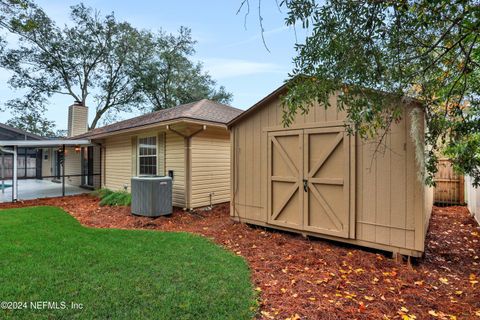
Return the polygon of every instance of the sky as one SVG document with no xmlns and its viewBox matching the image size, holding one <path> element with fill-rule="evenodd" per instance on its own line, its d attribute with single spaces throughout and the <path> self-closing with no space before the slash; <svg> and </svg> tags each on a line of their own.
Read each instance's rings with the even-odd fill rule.
<svg viewBox="0 0 480 320">
<path fill-rule="evenodd" d="M 275 0 L 265 0 L 260 3 L 264 27 L 264 35 L 269 51 L 263 45 L 258 17 L 257 0 L 250 0 L 251 6 L 250 13 L 245 19 L 245 11 L 236 14 L 242 0 L 207 0 L 203 1 L 193 0 L 125 1 L 104 0 L 100 1 L 83 1 L 84 4 L 98 10 L 105 15 L 113 11 L 118 21 L 127 21 L 137 28 L 156 30 L 161 29 L 174 34 L 182 25 L 191 28 L 193 37 L 197 42 L 194 60 L 202 62 L 206 71 L 221 85 L 233 94 L 232 106 L 245 110 L 281 85 L 282 85 L 292 67 L 292 59 L 295 55 L 294 46 L 302 31 L 285 27 L 284 22 L 285 12 L 280 12 Z M 67 107 L 74 101 L 70 97 L 54 96 L 49 99 L 47 118 L 56 122 L 58 129 L 67 129 Z M 69 21 L 69 7 L 79 3 L 78 1 L 62 0 L 36 1 L 58 24 L 63 25 Z M 10 74 L 0 68 L 0 104 L 12 98 L 22 96 L 22 92 L 15 91 L 7 85 Z M 0 122 L 4 122 L 12 116 L 7 112 L 0 112 Z M 94 109 L 90 108 L 89 120 L 93 119 Z M 122 114 L 122 118 L 127 118 L 138 114 Z"/>
</svg>

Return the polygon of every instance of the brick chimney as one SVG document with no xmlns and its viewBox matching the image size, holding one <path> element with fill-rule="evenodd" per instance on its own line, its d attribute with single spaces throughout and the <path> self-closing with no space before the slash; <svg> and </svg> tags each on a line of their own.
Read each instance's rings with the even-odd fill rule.
<svg viewBox="0 0 480 320">
<path fill-rule="evenodd" d="M 76 101 L 71 105 L 69 106 L 68 115 L 68 137 L 70 137 L 85 133 L 88 129 L 88 107 L 84 106 L 81 102 Z"/>
</svg>

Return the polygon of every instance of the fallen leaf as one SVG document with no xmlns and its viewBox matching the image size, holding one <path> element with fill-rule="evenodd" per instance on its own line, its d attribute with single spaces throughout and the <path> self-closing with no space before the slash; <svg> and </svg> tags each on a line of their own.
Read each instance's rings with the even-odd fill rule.
<svg viewBox="0 0 480 320">
<path fill-rule="evenodd" d="M 301 319 L 299 315 L 297 314 L 294 315 L 288 318 L 285 319 L 287 320 L 299 320 Z"/>
<path fill-rule="evenodd" d="M 359 309 L 358 307 L 359 312 L 364 312 L 366 308 L 364 304 L 361 302 L 359 304 Z"/>
<path fill-rule="evenodd" d="M 433 310 L 429 310 L 428 313 L 430 315 L 434 317 L 438 317 L 438 313 L 437 312 Z"/>
<path fill-rule="evenodd" d="M 444 284 L 448 284 L 449 282 L 447 278 L 441 278 L 443 277 L 439 278 L 439 281 Z"/>
<path fill-rule="evenodd" d="M 372 301 L 376 298 L 369 296 L 364 296 L 364 298 L 368 301 Z"/>
</svg>

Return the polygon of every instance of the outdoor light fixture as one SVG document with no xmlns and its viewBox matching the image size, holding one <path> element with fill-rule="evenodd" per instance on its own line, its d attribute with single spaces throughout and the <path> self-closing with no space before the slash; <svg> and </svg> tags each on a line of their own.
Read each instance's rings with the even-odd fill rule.
<svg viewBox="0 0 480 320">
<path fill-rule="evenodd" d="M 78 153 L 81 151 L 81 147 L 77 146 L 75 148 L 75 152 Z"/>
</svg>

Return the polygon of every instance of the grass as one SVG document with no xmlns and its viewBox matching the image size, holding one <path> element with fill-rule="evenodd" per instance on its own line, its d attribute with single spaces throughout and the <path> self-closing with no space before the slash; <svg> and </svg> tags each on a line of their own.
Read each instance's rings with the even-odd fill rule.
<svg viewBox="0 0 480 320">
<path fill-rule="evenodd" d="M 102 206 L 127 206 L 131 204 L 131 194 L 125 191 L 117 191 L 115 192 L 105 188 L 103 188 L 93 192 L 93 194 L 101 199 L 100 204 Z"/>
<path fill-rule="evenodd" d="M 255 295 L 252 288 L 248 266 L 243 259 L 221 248 L 208 239 L 186 233 L 108 229 L 93 229 L 82 226 L 72 217 L 57 207 L 31 207 L 18 209 L 0 210 L 0 301 L 36 301 L 65 302 L 68 307 L 72 302 L 82 304 L 84 309 L 78 310 L 68 308 L 61 310 L 34 310 L 30 308 L 23 310 L 0 310 L 0 318 L 29 319 L 33 318 L 48 319 L 56 318 L 73 319 L 251 319 L 255 308 Z"/>
</svg>

